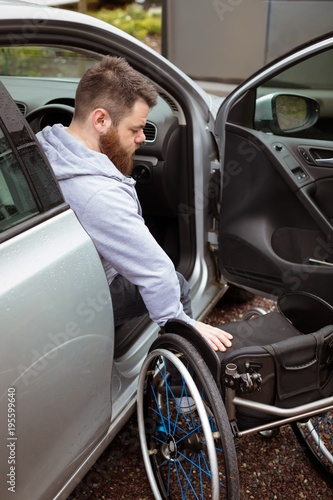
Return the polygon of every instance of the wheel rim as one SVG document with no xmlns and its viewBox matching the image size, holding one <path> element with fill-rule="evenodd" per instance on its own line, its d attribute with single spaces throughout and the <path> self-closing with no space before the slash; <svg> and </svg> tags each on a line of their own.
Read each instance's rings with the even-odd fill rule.
<svg viewBox="0 0 333 500">
<path fill-rule="evenodd" d="M 315 416 L 313 417 L 305 423 L 299 423 L 293 427 L 299 440 L 307 454 L 314 464 L 323 475 L 326 480 L 333 484 L 333 412 L 331 411 L 321 415 Z"/>
<path fill-rule="evenodd" d="M 138 395 L 138 421 L 141 444 L 146 470 L 155 498 L 173 499 L 237 498 L 238 494 L 230 495 L 224 479 L 228 475 L 225 471 L 224 446 L 220 445 L 221 434 L 215 421 L 214 413 L 207 402 L 205 390 L 199 383 L 200 391 L 197 387 L 198 380 L 194 381 L 183 360 L 169 351 L 161 348 L 153 351 L 146 360 L 140 375 Z M 167 368 L 168 361 L 173 362 L 181 376 L 181 382 L 174 383 Z M 235 473 L 234 482 L 238 482 L 238 477 Z M 233 439 L 230 447 L 234 448 Z"/>
</svg>

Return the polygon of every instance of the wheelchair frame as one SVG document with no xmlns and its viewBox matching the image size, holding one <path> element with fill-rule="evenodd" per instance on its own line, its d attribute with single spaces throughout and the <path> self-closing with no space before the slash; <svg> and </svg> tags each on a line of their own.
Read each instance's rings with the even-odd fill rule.
<svg viewBox="0 0 333 500">
<path fill-rule="evenodd" d="M 236 394 L 240 392 L 246 395 L 261 390 L 261 376 L 257 373 L 240 373 L 235 363 L 226 363 L 223 386 L 221 385 L 221 362 L 216 354 L 195 330 L 180 322 L 174 321 L 168 323 L 164 332 L 153 344 L 141 370 L 138 389 L 138 424 L 144 461 L 151 488 L 156 499 L 180 498 L 184 499 L 201 498 L 212 498 L 239 499 L 239 482 L 235 441 L 243 436 L 270 431 L 274 433 L 279 427 L 290 424 L 304 450 L 319 468 L 328 483 L 333 484 L 333 395 L 295 406 L 285 408 L 253 401 Z M 240 409 L 260 412 L 272 418 L 268 423 L 255 422 L 252 427 L 239 429 L 237 413 Z M 262 309 L 248 312 L 247 317 L 264 314 Z M 174 382 L 178 377 L 174 375 L 175 369 L 181 377 L 181 382 Z"/>
</svg>

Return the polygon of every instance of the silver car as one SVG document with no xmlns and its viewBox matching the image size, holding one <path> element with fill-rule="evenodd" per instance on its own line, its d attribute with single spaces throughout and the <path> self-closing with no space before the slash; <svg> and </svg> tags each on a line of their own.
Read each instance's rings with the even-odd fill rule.
<svg viewBox="0 0 333 500">
<path fill-rule="evenodd" d="M 163 57 L 116 28 L 80 13 L 19 2 L 0 0 L 0 316 L 1 320 L 0 497 L 18 499 L 65 499 L 71 492 L 134 411 L 139 372 L 149 348 L 158 335 L 158 327 L 145 316 L 114 331 L 112 306 L 104 271 L 94 246 L 66 202 L 34 135 L 47 124 L 71 122 L 76 86 L 83 72 L 104 54 L 122 56 L 153 81 L 159 91 L 159 103 L 150 113 L 144 130 L 146 141 L 136 154 L 133 174 L 148 228 L 191 284 L 194 317 L 202 320 L 233 283 L 255 293 L 277 298 L 290 291 L 306 291 L 332 302 L 333 252 L 333 37 L 323 37 L 275 62 L 239 86 L 225 101 L 208 94 Z"/>
</svg>

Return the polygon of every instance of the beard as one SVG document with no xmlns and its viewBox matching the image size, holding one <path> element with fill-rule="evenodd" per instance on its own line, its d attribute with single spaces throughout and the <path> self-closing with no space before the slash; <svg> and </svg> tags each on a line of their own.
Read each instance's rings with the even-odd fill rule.
<svg viewBox="0 0 333 500">
<path fill-rule="evenodd" d="M 100 136 L 99 141 L 99 145 L 100 151 L 108 157 L 122 174 L 126 176 L 130 176 L 132 172 L 133 168 L 133 161 L 134 151 L 129 151 L 121 145 L 119 136 L 118 132 L 116 128 L 111 126 L 109 130 L 104 134 Z"/>
</svg>

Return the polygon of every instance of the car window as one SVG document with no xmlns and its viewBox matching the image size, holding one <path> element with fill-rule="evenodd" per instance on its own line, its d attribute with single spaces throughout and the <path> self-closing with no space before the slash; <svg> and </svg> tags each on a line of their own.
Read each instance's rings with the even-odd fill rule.
<svg viewBox="0 0 333 500">
<path fill-rule="evenodd" d="M 0 233 L 30 218 L 39 213 L 37 206 L 26 179 L 16 157 L 5 136 L 2 129 L 0 127 Z"/>
<path fill-rule="evenodd" d="M 270 80 L 267 85 L 272 87 L 287 88 L 294 88 L 312 90 L 319 90 L 332 89 L 333 73 L 333 68 L 331 67 L 332 59 L 332 50 L 327 50 L 303 61 L 282 72 L 277 76 Z"/>
<path fill-rule="evenodd" d="M 90 67 L 96 62 L 96 58 L 69 50 L 66 50 L 55 47 L 35 46 L 14 46 L 12 47 L 0 47 L 0 75 L 5 76 L 23 76 L 53 78 L 80 78 L 86 69 Z"/>
</svg>

